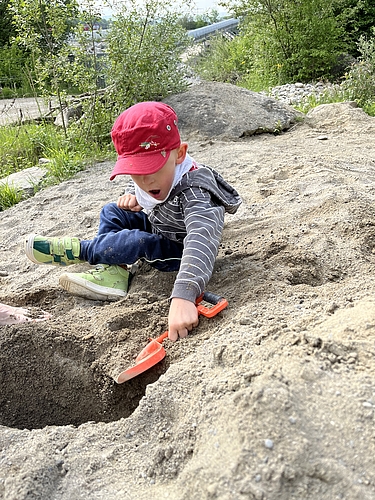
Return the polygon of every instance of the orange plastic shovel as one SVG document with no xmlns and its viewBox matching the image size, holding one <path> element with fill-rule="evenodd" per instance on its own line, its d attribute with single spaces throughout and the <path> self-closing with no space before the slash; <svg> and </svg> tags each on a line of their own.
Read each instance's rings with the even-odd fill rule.
<svg viewBox="0 0 375 500">
<path fill-rule="evenodd" d="M 162 360 L 167 353 L 162 345 L 163 340 L 168 336 L 168 330 L 162 334 L 162 335 L 155 339 L 151 339 L 148 345 L 140 352 L 135 361 L 135 365 L 120 373 L 115 381 L 120 384 L 144 372 Z M 211 292 L 206 292 L 198 298 L 196 302 L 198 313 L 206 317 L 211 318 L 227 307 L 228 303 L 226 299 Z M 201 304 L 202 301 L 212 304 L 212 307 L 207 307 Z"/>
</svg>

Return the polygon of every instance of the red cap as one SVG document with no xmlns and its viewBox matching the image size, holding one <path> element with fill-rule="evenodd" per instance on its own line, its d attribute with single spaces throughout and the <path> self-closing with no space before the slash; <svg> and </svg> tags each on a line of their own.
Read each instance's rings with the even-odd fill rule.
<svg viewBox="0 0 375 500">
<path fill-rule="evenodd" d="M 177 115 L 171 107 L 161 102 L 142 102 L 132 106 L 119 115 L 112 128 L 111 135 L 114 146 L 118 154 L 118 158 L 110 177 L 111 181 L 118 175 L 125 174 L 144 175 L 153 174 L 162 168 L 168 160 L 171 150 L 178 148 L 181 143 L 180 136 L 177 125 Z"/>
</svg>

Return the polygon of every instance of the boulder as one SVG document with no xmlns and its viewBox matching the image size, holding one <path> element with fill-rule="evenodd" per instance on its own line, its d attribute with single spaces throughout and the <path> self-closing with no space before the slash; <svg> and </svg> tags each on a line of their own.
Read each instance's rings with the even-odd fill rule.
<svg viewBox="0 0 375 500">
<path fill-rule="evenodd" d="M 18 172 L 11 174 L 4 178 L 0 179 L 0 185 L 8 185 L 24 192 L 24 197 L 28 197 L 33 195 L 37 187 L 39 187 L 47 172 L 45 168 L 34 166 Z"/>
<path fill-rule="evenodd" d="M 197 136 L 205 137 L 209 139 L 236 140 L 248 136 L 264 133 L 279 133 L 290 128 L 295 123 L 302 120 L 304 115 L 293 108 L 272 97 L 268 97 L 246 89 L 225 83 L 211 82 L 202 82 L 192 86 L 184 93 L 169 96 L 163 101 L 174 108 L 179 118 L 179 125 L 182 135 L 186 138 Z"/>
</svg>

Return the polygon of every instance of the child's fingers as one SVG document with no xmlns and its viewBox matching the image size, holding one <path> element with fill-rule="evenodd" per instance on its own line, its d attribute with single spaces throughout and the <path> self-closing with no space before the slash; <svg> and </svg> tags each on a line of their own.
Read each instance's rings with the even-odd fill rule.
<svg viewBox="0 0 375 500">
<path fill-rule="evenodd" d="M 169 340 L 173 341 L 173 342 L 177 340 L 178 338 L 178 332 L 179 331 L 175 330 L 170 329 L 168 333 L 168 336 Z"/>
<path fill-rule="evenodd" d="M 28 322 L 38 322 L 47 320 L 51 318 L 50 314 L 44 311 L 39 312 L 38 315 L 32 316 L 30 311 L 25 308 L 8 306 L 4 304 L 0 304 L 0 325 L 7 325 L 18 324 Z"/>
<path fill-rule="evenodd" d="M 135 205 L 132 209 L 131 207 L 131 211 L 133 211 L 137 212 L 142 210 L 142 207 L 141 206 L 137 204 L 138 205 Z"/>
</svg>

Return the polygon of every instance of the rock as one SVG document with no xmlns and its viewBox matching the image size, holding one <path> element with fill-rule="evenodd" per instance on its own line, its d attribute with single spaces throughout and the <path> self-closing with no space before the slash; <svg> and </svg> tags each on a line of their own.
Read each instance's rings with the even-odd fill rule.
<svg viewBox="0 0 375 500">
<path fill-rule="evenodd" d="M 244 137 L 264 133 L 279 133 L 290 128 L 298 119 L 302 119 L 303 115 L 292 108 L 271 97 L 228 84 L 211 82 L 203 82 L 192 86 L 184 93 L 167 97 L 164 102 L 172 106 L 179 117 L 179 125 L 182 134 L 185 138 L 200 136 L 208 139 L 237 140 Z"/>
<path fill-rule="evenodd" d="M 8 185 L 13 187 L 24 192 L 24 197 L 28 197 L 33 195 L 42 182 L 44 178 L 47 174 L 47 170 L 44 168 L 34 166 L 26 169 L 12 174 L 4 178 L 0 179 L 0 184 L 4 185 Z"/>
<path fill-rule="evenodd" d="M 79 120 L 83 115 L 83 109 L 81 104 L 78 105 L 65 107 L 62 113 L 60 111 L 55 118 L 54 123 L 55 125 L 60 127 L 63 126 L 63 120 L 64 118 L 64 123 L 67 128 L 71 122 Z"/>
<path fill-rule="evenodd" d="M 309 126 L 318 130 L 342 132 L 345 130 L 349 131 L 354 128 L 358 131 L 358 126 L 362 132 L 371 133 L 375 131 L 374 119 L 365 113 L 362 109 L 358 107 L 356 102 L 352 101 L 344 102 L 320 105 L 312 109 L 307 113 L 305 121 Z"/>
<path fill-rule="evenodd" d="M 286 84 L 274 87 L 268 92 L 260 92 L 264 95 L 269 95 L 279 100 L 284 103 L 292 106 L 301 104 L 305 100 L 311 97 L 318 99 L 322 96 L 327 93 L 333 92 L 340 89 L 340 86 L 335 84 L 319 82 L 315 83 L 306 83 L 296 82 L 298 83 Z"/>
</svg>

